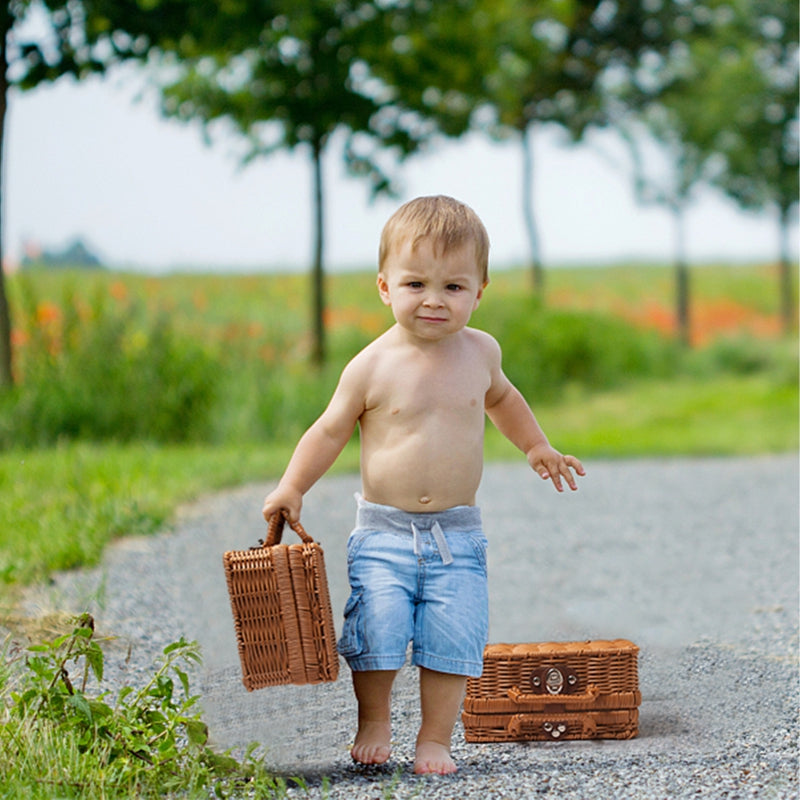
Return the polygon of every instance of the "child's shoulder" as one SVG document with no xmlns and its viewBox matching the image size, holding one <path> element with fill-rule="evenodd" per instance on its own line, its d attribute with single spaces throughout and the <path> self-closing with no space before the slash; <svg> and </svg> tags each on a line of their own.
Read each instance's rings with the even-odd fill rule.
<svg viewBox="0 0 800 800">
<path fill-rule="evenodd" d="M 462 330 L 466 340 L 483 354 L 490 358 L 495 358 L 500 356 L 501 349 L 499 344 L 493 336 L 485 331 L 470 327 L 466 327 Z"/>
<path fill-rule="evenodd" d="M 367 345 L 354 356 L 345 367 L 345 371 L 356 372 L 371 372 L 382 358 L 389 347 L 391 347 L 391 337 L 387 336 L 388 331 L 375 339 Z"/>
</svg>

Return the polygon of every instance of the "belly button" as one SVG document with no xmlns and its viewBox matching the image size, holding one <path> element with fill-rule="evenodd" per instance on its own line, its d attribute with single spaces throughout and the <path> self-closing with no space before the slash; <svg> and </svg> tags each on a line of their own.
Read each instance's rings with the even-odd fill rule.
<svg viewBox="0 0 800 800">
<path fill-rule="evenodd" d="M 431 498 L 430 497 L 426 495 L 419 498 L 419 503 L 422 504 L 427 504 L 431 502 Z"/>
</svg>

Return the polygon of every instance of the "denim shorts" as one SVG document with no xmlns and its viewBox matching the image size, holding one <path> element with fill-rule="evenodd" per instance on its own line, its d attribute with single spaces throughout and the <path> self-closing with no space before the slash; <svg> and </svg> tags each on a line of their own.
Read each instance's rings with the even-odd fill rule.
<svg viewBox="0 0 800 800">
<path fill-rule="evenodd" d="M 356 525 L 348 540 L 348 570 L 351 592 L 345 608 L 343 632 L 337 647 L 353 671 L 400 669 L 405 662 L 409 642 L 413 642 L 412 664 L 440 672 L 478 677 L 483 669 L 483 651 L 488 639 L 487 541 L 482 530 L 480 510 L 473 506 L 460 506 L 431 514 L 407 512 L 388 506 L 369 503 L 359 496 Z"/>
</svg>

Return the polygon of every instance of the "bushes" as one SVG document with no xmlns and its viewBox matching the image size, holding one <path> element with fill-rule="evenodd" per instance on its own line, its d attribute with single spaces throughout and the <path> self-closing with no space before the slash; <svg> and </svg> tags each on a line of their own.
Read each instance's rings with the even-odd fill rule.
<svg viewBox="0 0 800 800">
<path fill-rule="evenodd" d="M 504 370 L 510 379 L 531 402 L 556 399 L 567 387 L 576 385 L 588 389 L 604 389 L 619 385 L 632 378 L 661 377 L 674 373 L 678 366 L 680 351 L 674 343 L 654 332 L 642 331 L 618 319 L 603 314 L 547 309 L 531 297 L 505 298 L 502 306 L 493 307 L 481 324 L 499 340 L 502 346 Z"/>
<path fill-rule="evenodd" d="M 352 281 L 342 282 L 344 294 L 328 317 L 331 363 L 322 371 L 308 365 L 309 342 L 290 287 L 288 296 L 272 297 L 266 284 L 253 290 L 248 282 L 208 285 L 194 305 L 189 299 L 200 291 L 182 283 L 171 297 L 160 282 L 129 290 L 128 283 L 111 275 L 96 284 L 91 302 L 86 300 L 85 276 L 76 276 L 71 284 L 61 283 L 62 300 L 53 302 L 53 283 L 20 277 L 15 287 L 15 354 L 18 384 L 13 392 L 0 398 L 0 447 L 37 447 L 65 440 L 235 443 L 295 441 L 326 405 L 345 362 L 391 321 L 361 310 L 374 302 L 373 290 L 362 292 Z M 503 347 L 505 372 L 533 405 L 556 401 L 566 392 L 604 390 L 638 379 L 692 376 L 765 374 L 779 385 L 797 385 L 796 344 L 754 337 L 713 341 L 711 345 L 687 353 L 672 339 L 652 330 L 644 330 L 607 313 L 546 308 L 526 294 L 508 290 L 487 294 L 472 322 L 496 336 Z M 224 290 L 228 299 L 209 305 L 205 295 Z M 46 301 L 36 296 L 32 287 L 51 292 Z M 256 295 L 263 308 L 242 305 Z"/>
<path fill-rule="evenodd" d="M 796 387 L 800 378 L 798 356 L 798 342 L 788 338 L 780 342 L 767 341 L 750 336 L 739 335 L 720 338 L 704 348 L 688 354 L 686 358 L 686 367 L 689 374 L 700 377 L 709 374 L 724 374 L 738 376 L 750 376 L 758 374 L 767 376 L 776 388 Z"/>
<path fill-rule="evenodd" d="M 67 288 L 60 303 L 39 300 L 23 280 L 17 318 L 15 357 L 17 384 L 12 392 L 0 398 L 0 449 L 48 446 L 61 441 L 146 441 L 159 442 L 282 441 L 297 438 L 322 410 L 334 387 L 341 363 L 321 371 L 312 369 L 296 351 L 303 343 L 295 337 L 290 343 L 283 332 L 265 332 L 258 338 L 232 324 L 222 329 L 189 327 L 179 315 L 170 316 L 161 309 L 148 309 L 142 301 L 119 301 L 101 286 L 88 304 L 79 293 Z"/>
<path fill-rule="evenodd" d="M 15 350 L 18 357 L 17 387 L 0 405 L 0 445 L 29 447 L 52 444 L 60 439 L 185 441 L 206 437 L 218 386 L 218 366 L 208 348 L 184 335 L 179 335 L 165 314 L 149 320 L 140 304 L 113 309 L 101 294 L 88 306 L 69 296 L 62 304 L 39 303 L 27 292 L 20 346 Z"/>
</svg>

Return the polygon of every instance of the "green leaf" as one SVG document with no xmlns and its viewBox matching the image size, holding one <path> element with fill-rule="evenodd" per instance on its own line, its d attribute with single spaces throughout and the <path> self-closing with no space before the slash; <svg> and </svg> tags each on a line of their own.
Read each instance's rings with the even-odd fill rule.
<svg viewBox="0 0 800 800">
<path fill-rule="evenodd" d="M 113 716 L 114 712 L 112 708 L 100 700 L 96 699 L 89 699 L 88 702 L 93 715 L 96 717 L 109 718 Z"/>
<path fill-rule="evenodd" d="M 185 722 L 184 725 L 190 743 L 197 746 L 204 745 L 208 742 L 209 730 L 207 725 L 199 719 L 190 719 Z"/>
<path fill-rule="evenodd" d="M 169 644 L 163 650 L 163 655 L 169 655 L 180 649 L 195 645 L 195 642 L 187 643 L 185 639 L 182 636 L 179 640 Z"/>
<path fill-rule="evenodd" d="M 126 685 L 119 691 L 118 696 L 118 703 L 120 704 L 124 703 L 124 701 L 129 695 L 135 691 L 133 687 Z"/>
<path fill-rule="evenodd" d="M 188 697 L 190 691 L 189 684 L 189 680 L 187 675 L 184 671 L 179 669 L 176 667 L 174 670 L 180 681 L 185 695 Z"/>
<path fill-rule="evenodd" d="M 85 654 L 86 659 L 97 681 L 100 682 L 103 680 L 104 668 L 104 658 L 102 650 L 96 643 L 92 643 L 87 650 Z"/>
<path fill-rule="evenodd" d="M 68 696 L 66 700 L 66 704 L 71 707 L 84 717 L 90 724 L 93 722 L 93 715 L 91 706 L 84 695 L 79 693 L 75 693 Z"/>
</svg>

